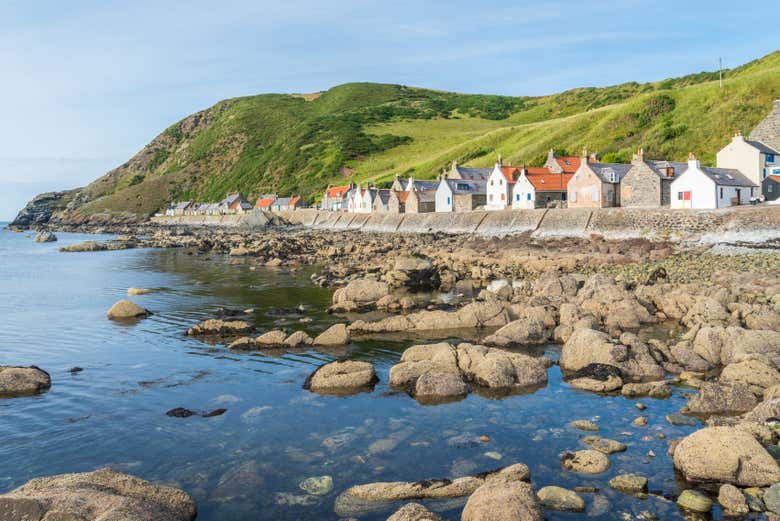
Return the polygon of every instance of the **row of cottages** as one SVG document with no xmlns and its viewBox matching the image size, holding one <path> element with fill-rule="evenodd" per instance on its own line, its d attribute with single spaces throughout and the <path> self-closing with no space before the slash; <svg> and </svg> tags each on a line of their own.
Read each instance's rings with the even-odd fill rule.
<svg viewBox="0 0 780 521">
<path fill-rule="evenodd" d="M 292 211 L 305 206 L 300 196 L 283 197 L 281 198 L 276 194 L 262 194 L 257 200 L 254 207 L 259 210 L 276 212 L 287 211 Z"/>
<path fill-rule="evenodd" d="M 238 193 L 230 194 L 218 203 L 202 203 L 190 201 L 183 201 L 170 204 L 166 210 L 164 215 L 171 216 L 196 215 L 216 215 L 243 214 L 252 209 L 252 205 L 239 191 Z"/>
</svg>

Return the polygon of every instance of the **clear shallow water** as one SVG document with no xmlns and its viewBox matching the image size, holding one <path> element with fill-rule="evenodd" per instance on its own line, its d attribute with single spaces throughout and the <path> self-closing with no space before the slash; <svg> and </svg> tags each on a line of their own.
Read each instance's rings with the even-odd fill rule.
<svg viewBox="0 0 780 521">
<path fill-rule="evenodd" d="M 36 244 L 31 235 L 0 230 L 0 364 L 38 365 L 52 373 L 53 389 L 40 396 L 0 400 L 0 494 L 36 476 L 87 471 L 106 465 L 155 481 L 173 484 L 191 493 L 198 501 L 199 520 L 337 520 L 333 505 L 336 495 L 352 485 L 375 481 L 414 480 L 471 474 L 522 461 L 530 466 L 535 489 L 546 485 L 599 487 L 610 504 L 606 512 L 588 519 L 631 519 L 645 509 L 664 519 L 683 519 L 673 503 L 658 497 L 641 500 L 612 491 L 606 482 L 618 473 L 639 472 L 650 478 L 650 490 L 673 495 L 679 491 L 661 432 L 674 439 L 695 429 L 668 425 L 663 417 L 684 405 L 683 391 L 664 401 L 642 399 L 649 409 L 640 413 L 632 400 L 575 391 L 562 381 L 557 365 L 549 371 L 550 384 L 535 393 L 491 400 L 473 394 L 462 402 L 426 407 L 386 386 L 388 371 L 411 341 L 360 342 L 343 349 L 265 355 L 236 353 L 183 336 L 187 327 L 214 314 L 217 307 L 254 308 L 258 326 L 269 328 L 281 318 L 268 312 L 304 304 L 311 322 L 303 324 L 289 316 L 287 326 L 315 334 L 339 319 L 325 314 L 331 291 L 309 285 L 309 271 L 256 269 L 221 256 L 193 256 L 182 250 L 135 250 L 89 253 L 58 253 L 58 247 L 96 237 L 61 233 L 57 243 Z M 344 357 L 374 362 L 381 380 L 373 392 L 347 397 L 322 397 L 302 389 L 303 380 L 318 364 Z M 606 474 L 588 477 L 563 471 L 558 461 L 561 451 L 585 448 L 578 439 L 584 434 L 566 426 L 572 419 L 597 419 L 603 436 L 623 441 L 630 447 L 626 453 L 611 455 L 612 467 Z M 156 314 L 133 325 L 118 325 L 105 319 L 105 311 L 132 286 L 165 289 L 132 299 Z M 323 497 L 307 496 L 297 485 L 305 477 L 332 475 L 335 491 Z M 228 411 L 220 417 L 169 418 L 164 412 L 178 406 L 205 411 L 224 406 Z M 452 441 L 463 434 L 491 436 L 490 443 L 465 446 Z M 461 518 L 458 502 L 439 513 L 449 521 Z M 363 520 L 385 520 L 392 508 L 359 517 Z M 643 429 L 630 424 L 639 413 L 650 419 Z M 550 520 L 587 516 L 547 512 Z M 546 355 L 557 359 L 558 348 L 549 346 Z M 484 455 L 490 451 L 502 454 L 500 462 Z M 280 505 L 278 494 L 290 494 L 287 504 Z M 72 376 L 68 370 L 77 365 L 85 370 Z M 582 494 L 590 510 L 594 495 Z"/>
</svg>

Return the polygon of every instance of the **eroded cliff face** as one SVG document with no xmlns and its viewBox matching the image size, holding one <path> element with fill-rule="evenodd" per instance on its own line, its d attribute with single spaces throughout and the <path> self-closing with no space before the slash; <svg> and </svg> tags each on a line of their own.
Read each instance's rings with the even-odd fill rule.
<svg viewBox="0 0 780 521">
<path fill-rule="evenodd" d="M 59 213 L 66 210 L 68 205 L 76 199 L 81 189 L 79 189 L 56 192 L 47 192 L 39 195 L 32 199 L 17 215 L 14 220 L 10 223 L 9 227 L 13 229 L 27 229 L 47 225 L 55 213 Z"/>
</svg>

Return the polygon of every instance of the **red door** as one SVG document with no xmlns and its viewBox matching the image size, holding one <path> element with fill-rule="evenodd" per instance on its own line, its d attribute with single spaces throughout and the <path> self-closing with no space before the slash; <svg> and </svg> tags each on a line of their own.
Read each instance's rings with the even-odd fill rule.
<svg viewBox="0 0 780 521">
<path fill-rule="evenodd" d="M 690 191 L 684 191 L 683 193 L 682 191 L 683 207 L 686 208 L 692 208 L 692 192 Z"/>
</svg>

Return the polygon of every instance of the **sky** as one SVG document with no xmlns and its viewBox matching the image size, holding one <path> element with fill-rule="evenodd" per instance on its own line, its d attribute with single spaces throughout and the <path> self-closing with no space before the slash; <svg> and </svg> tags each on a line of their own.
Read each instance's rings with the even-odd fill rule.
<svg viewBox="0 0 780 521">
<path fill-rule="evenodd" d="M 776 0 L 741 2 L 685 0 L 548 0 L 544 1 L 308 0 L 135 1 L 85 0 L 0 0 L 0 96 L 5 102 L 0 115 L 0 221 L 9 219 L 37 193 L 81 186 L 127 160 L 167 126 L 224 98 L 271 92 L 315 92 L 350 81 L 387 82 L 461 92 L 512 95 L 542 95 L 582 86 L 604 86 L 630 81 L 653 81 L 718 68 L 718 57 L 730 68 L 777 50 L 780 43 L 767 16 L 780 14 Z"/>
</svg>

